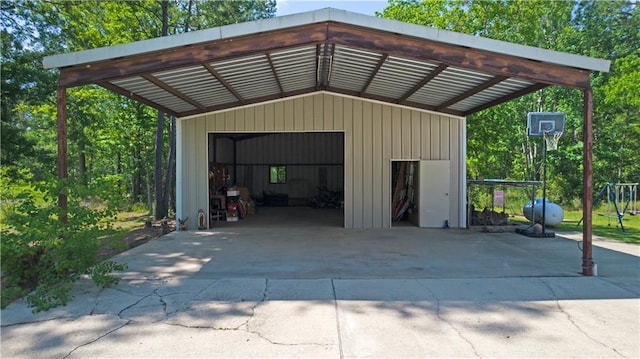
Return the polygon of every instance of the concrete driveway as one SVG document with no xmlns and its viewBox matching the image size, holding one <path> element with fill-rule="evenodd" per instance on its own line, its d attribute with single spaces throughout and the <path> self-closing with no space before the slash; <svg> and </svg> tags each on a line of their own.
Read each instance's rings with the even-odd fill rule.
<svg viewBox="0 0 640 359">
<path fill-rule="evenodd" d="M 599 277 L 580 277 L 581 253 L 571 234 L 553 239 L 530 238 L 511 233 L 488 234 L 462 230 L 399 228 L 384 230 L 347 230 L 339 228 L 224 228 L 219 231 L 175 232 L 119 255 L 116 259 L 129 265 L 119 286 L 100 290 L 84 280 L 74 288 L 75 299 L 65 307 L 34 315 L 21 300 L 2 310 L 2 358 L 93 358 L 308 357 L 351 358 L 389 357 L 640 357 L 640 249 L 636 246 L 595 239 L 594 257 L 599 267 Z"/>
</svg>

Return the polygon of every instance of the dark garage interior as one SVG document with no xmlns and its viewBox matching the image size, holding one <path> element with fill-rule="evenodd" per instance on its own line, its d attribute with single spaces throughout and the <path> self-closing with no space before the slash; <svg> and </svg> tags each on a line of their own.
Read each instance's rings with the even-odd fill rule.
<svg viewBox="0 0 640 359">
<path fill-rule="evenodd" d="M 299 225 L 343 226 L 344 162 L 344 134 L 340 132 L 283 132 L 279 133 L 209 133 L 208 138 L 210 217 L 210 227 L 237 221 L 243 226 L 260 225 Z"/>
</svg>

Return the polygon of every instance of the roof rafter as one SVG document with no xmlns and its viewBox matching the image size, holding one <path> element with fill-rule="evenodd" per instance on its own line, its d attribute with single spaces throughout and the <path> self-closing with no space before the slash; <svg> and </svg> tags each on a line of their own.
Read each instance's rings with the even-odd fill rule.
<svg viewBox="0 0 640 359">
<path fill-rule="evenodd" d="M 282 97 L 284 97 L 284 90 L 277 72 L 274 65 L 273 61 L 269 52 L 266 52 L 265 54 L 272 72 L 276 81 Z"/>
<path fill-rule="evenodd" d="M 505 76 L 497 76 L 471 89 L 452 98 L 437 106 L 436 109 L 438 111 L 448 107 L 454 104 L 474 95 L 492 86 L 509 78 Z"/>
<path fill-rule="evenodd" d="M 367 92 L 366 91 L 370 85 L 377 75 L 380 69 L 386 61 L 387 60 L 389 55 L 387 53 L 383 53 L 382 57 L 379 60 L 367 81 L 362 88 L 360 92 L 360 96 Z"/>
<path fill-rule="evenodd" d="M 398 103 L 402 103 L 410 97 L 416 92 L 423 87 L 437 76 L 449 66 L 445 64 L 441 64 L 426 76 L 417 84 L 410 90 L 405 93 L 400 99 L 399 97 Z"/>
<path fill-rule="evenodd" d="M 271 28 L 267 31 L 226 37 L 222 37 L 155 52 L 135 52 L 123 57 L 115 57 L 106 61 L 80 63 L 60 68 L 60 87 L 69 87 L 94 83 L 174 115 L 181 116 L 254 103 L 264 99 L 283 98 L 295 93 L 327 90 L 370 99 L 458 115 L 467 115 L 523 95 L 549 85 L 557 85 L 582 89 L 589 88 L 589 71 L 563 64 L 551 63 L 520 56 L 512 52 L 492 51 L 459 45 L 454 42 L 422 37 L 329 20 L 321 22 L 301 24 L 293 27 Z M 457 89 L 448 100 L 436 100 L 432 97 L 418 96 L 428 83 L 434 84 L 430 91 L 441 91 L 446 84 L 434 81 L 447 67 L 469 72 L 476 80 L 492 76 L 490 80 L 469 90 Z M 261 93 L 254 91 L 243 96 L 234 81 L 228 81 L 215 68 L 214 62 L 232 60 L 242 64 L 243 58 L 249 59 L 258 55 L 267 57 L 263 65 L 241 68 L 249 79 L 254 75 L 261 88 L 272 88 Z M 198 66 L 207 70 L 212 77 L 205 81 L 218 82 L 223 86 L 213 88 L 201 86 L 204 95 L 197 100 L 151 74 L 180 69 L 182 76 L 206 76 L 196 70 Z M 119 80 L 128 80 L 137 77 L 145 78 L 166 92 L 195 107 L 194 111 L 179 109 L 169 102 L 157 103 L 143 93 L 132 93 L 113 84 Z M 521 79 L 534 85 L 525 89 L 512 85 L 505 85 L 506 95 L 477 106 L 469 104 L 455 110 L 447 108 L 485 90 L 498 83 L 511 78 Z M 343 56 L 338 48 L 343 46 L 360 50 L 375 61 L 365 66 L 356 59 L 346 62 L 350 67 L 341 70 L 341 76 L 354 71 L 353 79 L 359 78 L 361 82 L 354 86 L 348 86 L 350 77 L 332 80 L 332 62 L 335 56 Z M 288 49 L 306 48 L 315 49 L 315 60 L 286 56 Z M 387 72 L 384 64 L 392 57 L 402 59 L 408 64 L 406 68 L 391 68 Z M 434 70 L 419 77 L 409 69 L 424 66 L 437 66 Z M 303 62 L 308 69 L 315 64 L 315 85 L 308 70 L 301 72 Z M 385 88 L 371 88 L 379 79 Z M 393 75 L 403 77 L 405 81 L 393 81 Z M 284 54 L 281 60 L 274 61 L 280 53 Z M 276 69 L 276 62 L 281 65 L 285 67 Z M 272 74 L 271 78 L 264 77 L 267 72 Z M 286 91 L 288 86 L 295 90 Z M 292 80 L 293 75 L 300 79 Z"/>
<path fill-rule="evenodd" d="M 223 40 L 213 41 L 172 50 L 153 53 L 148 53 L 106 61 L 61 68 L 59 86 L 64 87 L 71 87 L 95 83 L 100 81 L 133 76 L 207 63 L 217 60 L 233 58 L 285 48 L 318 43 L 326 40 L 327 25 L 321 23 L 302 26 L 292 31 L 288 29 L 280 31 L 260 33 L 235 39 L 231 42 Z"/>
<path fill-rule="evenodd" d="M 236 97 L 241 104 L 245 104 L 246 100 L 218 73 L 210 64 L 204 64 L 203 66 L 225 87 L 228 91 Z"/>
<path fill-rule="evenodd" d="M 203 105 L 192 99 L 188 96 L 177 90 L 154 76 L 150 74 L 146 74 L 141 76 L 148 81 L 177 97 L 199 109 L 203 111 L 205 107 Z"/>
<path fill-rule="evenodd" d="M 120 94 L 124 96 L 145 104 L 149 106 L 157 109 L 167 114 L 177 117 L 179 117 L 178 113 L 162 105 L 140 96 L 136 94 L 118 86 L 106 81 L 97 82 L 97 85 L 109 90 Z"/>
<path fill-rule="evenodd" d="M 294 91 L 285 92 L 284 94 L 280 94 L 268 95 L 249 99 L 242 103 L 239 101 L 226 103 L 214 106 L 210 106 L 205 109 L 205 112 L 210 112 L 222 110 L 241 106 L 259 103 L 261 102 L 275 100 L 280 98 L 300 95 L 315 91 L 315 87 L 311 88 L 306 88 Z M 195 115 L 203 112 L 195 109 L 191 111 L 187 111 L 180 114 L 180 117 Z"/>
<path fill-rule="evenodd" d="M 497 99 L 486 103 L 464 112 L 464 116 L 466 116 L 500 104 L 520 97 L 544 88 L 549 86 L 548 84 L 540 83 L 535 84 Z"/>
<path fill-rule="evenodd" d="M 476 70 L 496 76 L 500 75 L 519 78 L 551 84 L 583 89 L 590 89 L 589 71 L 585 70 L 536 61 L 528 59 L 496 53 L 479 51 L 460 46 L 456 46 L 418 38 L 399 36 L 395 34 L 352 26 L 347 24 L 334 23 L 328 29 L 327 40 L 343 45 L 368 49 L 373 49 L 393 55 L 428 61 L 434 61 L 450 65 Z"/>
</svg>

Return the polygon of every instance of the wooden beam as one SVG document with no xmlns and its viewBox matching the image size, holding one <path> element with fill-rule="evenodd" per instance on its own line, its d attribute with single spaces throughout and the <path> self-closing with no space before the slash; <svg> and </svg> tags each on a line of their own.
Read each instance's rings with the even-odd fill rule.
<svg viewBox="0 0 640 359">
<path fill-rule="evenodd" d="M 417 84 L 411 89 L 404 94 L 399 100 L 400 104 L 406 100 L 410 97 L 416 92 L 423 87 L 437 76 L 449 66 L 441 63 L 439 66 L 428 74 Z"/>
<path fill-rule="evenodd" d="M 370 76 L 363 87 L 362 88 L 360 92 L 360 96 L 367 92 L 366 91 L 378 73 L 380 69 L 386 61 L 387 60 L 389 55 L 385 52 L 379 60 L 375 68 L 372 72 Z"/>
<path fill-rule="evenodd" d="M 438 110 L 437 110 L 435 106 L 432 106 L 417 102 L 407 101 L 403 101 L 402 105 L 433 111 L 457 116 L 465 116 L 465 113 L 461 111 L 457 110 L 449 109 L 445 108 Z"/>
<path fill-rule="evenodd" d="M 480 85 L 473 88 L 437 106 L 435 110 L 439 111 L 461 101 L 482 91 L 490 87 L 494 86 L 494 85 L 507 79 L 507 76 L 497 76 Z"/>
<path fill-rule="evenodd" d="M 204 112 L 212 112 L 247 105 L 284 98 L 309 93 L 316 91 L 315 86 L 311 88 L 300 89 L 300 90 L 286 92 L 283 94 L 280 93 L 249 99 L 242 103 L 238 101 L 230 102 L 213 106 L 207 107 L 204 111 L 196 110 L 182 112 L 177 115 L 177 117 L 182 117 L 200 114 Z"/>
<path fill-rule="evenodd" d="M 466 116 L 497 105 L 520 97 L 525 95 L 536 91 L 549 86 L 549 85 L 542 83 L 537 83 L 530 86 L 515 92 L 499 98 L 471 109 L 463 112 L 463 115 Z"/>
<path fill-rule="evenodd" d="M 203 66 L 225 87 L 228 91 L 236 97 L 241 104 L 243 104 L 247 102 L 219 73 L 209 64 L 204 64 Z"/>
<path fill-rule="evenodd" d="M 61 183 L 60 191 L 58 195 L 58 205 L 60 209 L 60 219 L 64 224 L 68 224 L 68 208 L 67 185 L 68 171 L 67 148 L 67 96 L 65 87 L 59 86 L 57 89 L 57 98 L 56 100 L 57 108 L 57 174 L 58 178 Z"/>
<path fill-rule="evenodd" d="M 326 38 L 327 25 L 323 23 L 309 25 L 270 32 L 254 34 L 238 38 L 213 41 L 159 52 L 143 54 L 137 56 L 125 57 L 97 63 L 79 65 L 60 69 L 60 85 L 67 87 L 78 86 L 113 79 L 139 75 L 194 65 L 203 64 L 228 58 L 234 58 L 299 46 L 324 42 Z"/>
<path fill-rule="evenodd" d="M 106 81 L 101 81 L 97 83 L 100 86 L 134 100 L 142 103 L 159 110 L 165 113 L 176 117 L 180 117 L 178 112 L 145 98 L 138 95 L 111 83 Z"/>
<path fill-rule="evenodd" d="M 593 150 L 593 93 L 590 88 L 584 91 L 583 124 L 583 229 L 583 237 L 582 274 L 586 276 L 590 276 L 594 275 L 594 265 L 592 249 L 592 210 L 593 188 L 593 166 L 592 162 Z"/>
<path fill-rule="evenodd" d="M 195 107 L 199 109 L 204 110 L 204 106 L 181 92 L 170 86 L 156 77 L 150 74 L 141 75 L 143 78 L 159 87 L 164 90 L 179 98 Z"/>
<path fill-rule="evenodd" d="M 283 88 L 277 72 L 274 65 L 273 61 L 269 52 L 268 52 L 265 54 L 266 56 L 272 72 L 279 88 L 281 94 L 284 96 L 284 90 Z"/>
<path fill-rule="evenodd" d="M 435 107 L 427 105 L 422 103 L 406 101 L 402 103 L 398 103 L 397 99 L 378 95 L 368 94 L 366 93 L 361 95 L 358 91 L 347 90 L 340 88 L 331 87 L 326 89 L 328 91 L 345 95 L 378 101 L 388 103 L 394 105 L 401 105 L 431 111 L 435 111 Z M 440 112 L 457 116 L 464 116 L 464 114 L 460 111 L 445 109 Z"/>
<path fill-rule="evenodd" d="M 331 23 L 328 29 L 327 40 L 343 45 L 367 49 L 374 49 L 379 52 L 385 52 L 393 55 L 428 61 L 434 61 L 453 66 L 476 70 L 496 76 L 516 77 L 543 83 L 582 89 L 589 89 L 589 71 L 490 52 L 471 49 L 461 46 L 456 46 L 429 40 L 388 33 L 377 30 L 361 28 L 345 24 Z"/>
</svg>

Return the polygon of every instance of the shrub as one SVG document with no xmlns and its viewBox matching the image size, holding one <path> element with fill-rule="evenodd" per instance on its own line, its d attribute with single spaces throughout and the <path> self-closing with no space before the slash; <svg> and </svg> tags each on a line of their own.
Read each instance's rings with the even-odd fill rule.
<svg viewBox="0 0 640 359">
<path fill-rule="evenodd" d="M 31 292 L 27 296 L 27 302 L 37 311 L 47 310 L 53 307 L 66 304 L 70 299 L 69 292 L 74 281 L 84 275 L 89 275 L 97 285 L 106 286 L 118 283 L 119 279 L 110 274 L 116 270 L 123 270 L 125 266 L 112 261 L 98 262 L 98 251 L 108 237 L 114 233 L 109 222 L 104 220 L 115 215 L 114 207 L 108 204 L 100 209 L 93 209 L 80 203 L 90 192 L 93 196 L 100 196 L 104 190 L 108 191 L 108 185 L 86 188 L 80 185 L 69 184 L 62 188 L 57 180 L 23 188 L 15 198 L 5 220 L 5 224 L 0 232 L 2 248 L 1 253 L 1 267 L 3 275 L 2 306 L 3 308 L 18 296 Z M 69 198 L 68 205 L 68 221 L 65 225 L 60 219 L 62 214 L 57 204 L 57 194 L 61 188 L 66 189 Z"/>
</svg>

